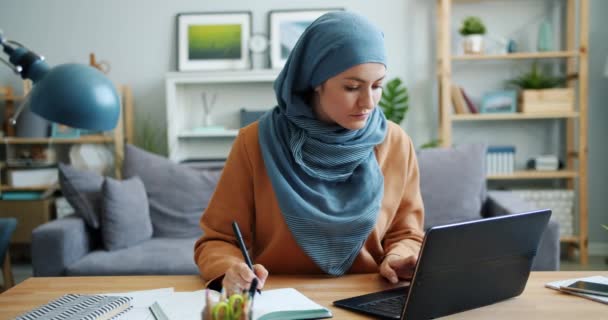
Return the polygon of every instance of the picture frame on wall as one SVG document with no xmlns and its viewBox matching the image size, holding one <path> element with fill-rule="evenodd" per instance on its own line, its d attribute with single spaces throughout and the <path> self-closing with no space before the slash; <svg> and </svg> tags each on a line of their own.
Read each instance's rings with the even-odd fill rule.
<svg viewBox="0 0 608 320">
<path fill-rule="evenodd" d="M 517 90 L 500 90 L 498 91 L 494 91 L 488 92 L 483 95 L 481 109 L 480 113 L 512 113 L 516 112 L 517 106 Z"/>
<path fill-rule="evenodd" d="M 274 69 L 279 69 L 283 67 L 291 51 L 295 46 L 299 38 L 304 31 L 312 22 L 325 13 L 335 11 L 343 11 L 343 8 L 331 8 L 327 9 L 314 9 L 292 10 L 273 10 L 268 13 L 269 26 L 270 48 L 271 67 Z"/>
<path fill-rule="evenodd" d="M 178 71 L 225 70 L 246 69 L 250 67 L 249 48 L 249 40 L 251 36 L 251 28 L 252 20 L 250 11 L 237 11 L 233 12 L 213 12 L 191 13 L 181 13 L 177 15 Z"/>
</svg>

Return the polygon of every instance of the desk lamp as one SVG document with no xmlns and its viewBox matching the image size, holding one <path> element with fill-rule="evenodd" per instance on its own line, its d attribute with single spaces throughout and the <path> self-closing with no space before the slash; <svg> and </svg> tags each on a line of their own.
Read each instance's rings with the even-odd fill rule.
<svg viewBox="0 0 608 320">
<path fill-rule="evenodd" d="M 81 64 L 63 64 L 52 68 L 45 62 L 43 57 L 32 52 L 16 41 L 6 39 L 0 31 L 0 45 L 9 57 L 9 62 L 0 57 L 0 61 L 7 65 L 24 79 L 32 79 L 34 86 L 11 120 L 13 124 L 24 106 L 29 105 L 32 111 L 45 119 L 67 125 L 71 127 L 100 131 L 105 131 L 115 128 L 120 112 L 120 102 L 115 86 L 105 75 L 95 68 Z"/>
</svg>

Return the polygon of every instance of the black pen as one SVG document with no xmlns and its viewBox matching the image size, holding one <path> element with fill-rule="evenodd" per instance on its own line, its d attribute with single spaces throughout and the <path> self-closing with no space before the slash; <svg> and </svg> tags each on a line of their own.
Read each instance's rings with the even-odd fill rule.
<svg viewBox="0 0 608 320">
<path fill-rule="evenodd" d="M 238 244 L 246 263 L 251 270 L 254 271 L 253 266 L 253 264 L 250 257 L 248 253 L 241 233 L 238 225 L 236 221 L 233 221 L 232 225 Z M 261 294 L 261 290 L 257 288 L 257 292 Z"/>
</svg>

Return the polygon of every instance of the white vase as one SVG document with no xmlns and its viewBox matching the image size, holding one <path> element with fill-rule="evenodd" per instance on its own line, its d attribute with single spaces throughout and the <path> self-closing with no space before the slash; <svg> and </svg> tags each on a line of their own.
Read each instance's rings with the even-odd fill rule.
<svg viewBox="0 0 608 320">
<path fill-rule="evenodd" d="M 479 54 L 483 52 L 483 35 L 479 34 L 472 34 L 474 35 L 470 35 L 464 36 L 464 42 L 463 40 L 464 50 L 465 54 Z"/>
</svg>

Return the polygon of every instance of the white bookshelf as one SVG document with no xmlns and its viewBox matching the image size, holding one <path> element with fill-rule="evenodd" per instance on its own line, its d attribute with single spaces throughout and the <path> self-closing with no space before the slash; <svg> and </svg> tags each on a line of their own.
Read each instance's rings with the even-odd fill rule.
<svg viewBox="0 0 608 320">
<path fill-rule="evenodd" d="M 273 82 L 279 74 L 279 70 L 267 69 L 255 69 L 254 70 L 228 71 L 182 72 L 168 72 L 165 77 L 168 150 L 170 159 L 177 162 L 189 159 L 213 159 L 226 158 L 240 127 L 240 112 L 242 108 L 253 111 L 268 110 L 277 104 L 273 88 Z M 202 97 L 203 92 L 207 94 L 209 101 L 212 94 L 217 96 L 211 112 L 210 125 L 223 127 L 223 129 L 203 130 L 205 116 Z"/>
</svg>

